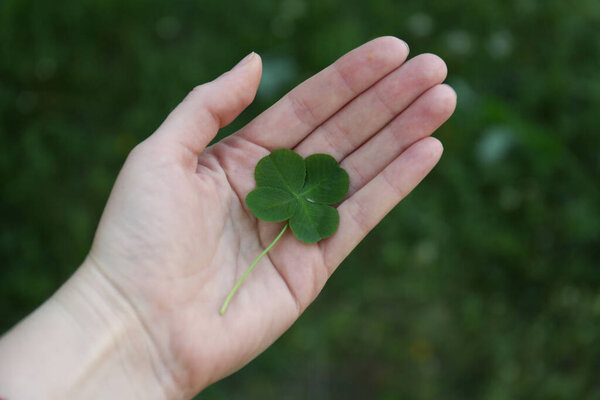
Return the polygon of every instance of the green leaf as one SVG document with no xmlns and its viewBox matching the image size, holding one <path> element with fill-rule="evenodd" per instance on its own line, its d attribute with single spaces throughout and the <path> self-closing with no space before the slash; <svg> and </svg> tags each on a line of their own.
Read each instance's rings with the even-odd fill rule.
<svg viewBox="0 0 600 400">
<path fill-rule="evenodd" d="M 297 207 L 298 201 L 296 197 L 290 192 L 275 188 L 269 187 L 260 187 L 248 194 L 245 202 L 257 218 L 269 222 L 278 222 L 286 220 L 292 217 Z"/>
<path fill-rule="evenodd" d="M 272 187 L 282 189 L 292 193 L 297 193 L 302 189 L 305 179 L 306 172 L 304 161 L 300 155 L 288 149 L 278 149 L 273 152 L 259 161 L 255 169 L 255 179 L 258 187 Z"/>
<path fill-rule="evenodd" d="M 326 205 L 309 202 L 311 201 L 304 199 L 300 201 L 295 213 L 290 220 L 290 227 L 295 236 L 304 243 L 314 243 L 322 239 L 333 235 L 337 229 L 339 224 L 339 214 L 335 208 Z"/>
<path fill-rule="evenodd" d="M 306 172 L 306 181 L 304 186 L 302 196 L 315 202 L 330 204 L 336 203 L 342 200 L 348 191 L 349 187 L 349 177 L 346 171 L 340 167 L 334 158 L 326 154 L 315 154 L 305 158 Z"/>
<path fill-rule="evenodd" d="M 300 241 L 307 243 L 314 243 L 335 233 L 339 224 L 339 215 L 336 209 L 329 205 L 343 200 L 349 188 L 348 174 L 341 168 L 333 157 L 325 154 L 315 154 L 304 159 L 293 151 L 286 149 L 278 149 L 259 161 L 255 170 L 257 188 L 246 196 L 246 204 L 256 217 L 267 222 L 279 222 L 288 219 L 291 230 Z"/>
</svg>

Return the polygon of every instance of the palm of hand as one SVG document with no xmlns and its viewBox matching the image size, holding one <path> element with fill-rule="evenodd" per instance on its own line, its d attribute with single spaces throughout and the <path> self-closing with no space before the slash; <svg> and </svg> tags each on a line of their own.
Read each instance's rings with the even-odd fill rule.
<svg viewBox="0 0 600 400">
<path fill-rule="evenodd" d="M 384 37 L 367 44 L 349 54 L 289 94 L 237 134 L 202 151 L 219 126 L 234 118 L 251 100 L 259 78 L 260 65 L 256 59 L 191 94 L 154 135 L 132 152 L 118 179 L 106 209 L 88 259 L 117 289 L 144 325 L 157 358 L 168 369 L 175 386 L 195 391 L 240 368 L 280 336 L 319 293 L 330 274 L 369 230 L 428 173 L 442 153 L 438 141 L 426 137 L 451 115 L 454 105 L 454 93 L 441 83 L 445 76 L 444 64 L 432 55 L 418 56 L 399 68 L 407 54 L 401 41 Z M 318 152 L 331 153 L 350 174 L 351 188 L 348 198 L 339 206 L 340 228 L 334 236 L 311 246 L 300 242 L 288 231 L 241 286 L 224 317 L 217 312 L 234 283 L 279 231 L 282 225 L 257 221 L 244 206 L 245 195 L 254 187 L 253 171 L 258 160 L 278 147 L 292 148 L 304 156 Z M 211 95 L 235 86 L 239 88 L 235 96 L 244 100 L 206 108 L 208 117 L 192 115 Z"/>
</svg>

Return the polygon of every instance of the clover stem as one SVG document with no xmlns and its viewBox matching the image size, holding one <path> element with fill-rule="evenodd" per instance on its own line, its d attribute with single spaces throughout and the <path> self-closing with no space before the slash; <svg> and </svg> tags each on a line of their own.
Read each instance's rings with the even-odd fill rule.
<svg viewBox="0 0 600 400">
<path fill-rule="evenodd" d="M 239 287 L 243 282 L 246 278 L 252 271 L 257 264 L 268 252 L 277 242 L 282 236 L 286 230 L 289 224 L 289 222 L 284 225 L 284 226 L 280 233 L 277 236 L 265 249 L 254 261 L 241 277 L 236 283 L 229 293 L 222 306 L 220 310 L 220 315 L 224 314 L 227 308 L 229 303 L 233 297 Z"/>
</svg>

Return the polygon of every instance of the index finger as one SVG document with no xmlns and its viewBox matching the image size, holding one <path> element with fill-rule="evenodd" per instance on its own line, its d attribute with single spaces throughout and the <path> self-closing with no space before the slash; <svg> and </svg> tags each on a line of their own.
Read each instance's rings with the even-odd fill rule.
<svg viewBox="0 0 600 400">
<path fill-rule="evenodd" d="M 346 104 L 402 64 L 408 55 L 409 49 L 405 42 L 397 38 L 388 36 L 375 39 L 351 51 L 323 70 L 296 87 L 237 133 L 241 137 L 270 150 L 278 148 L 290 148 L 299 143 L 302 139 L 339 110 Z"/>
</svg>

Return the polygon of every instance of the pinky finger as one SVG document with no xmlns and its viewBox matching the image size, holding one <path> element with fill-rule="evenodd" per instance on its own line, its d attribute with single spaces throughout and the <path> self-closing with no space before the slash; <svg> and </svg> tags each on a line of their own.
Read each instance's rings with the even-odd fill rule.
<svg viewBox="0 0 600 400">
<path fill-rule="evenodd" d="M 427 137 L 413 144 L 389 164 L 385 169 L 359 190 L 341 204 L 338 208 L 340 216 L 340 224 L 336 234 L 321 243 L 325 264 L 331 274 L 365 236 L 407 195 L 419 184 L 438 162 L 443 151 L 442 143 L 434 137 Z"/>
</svg>

